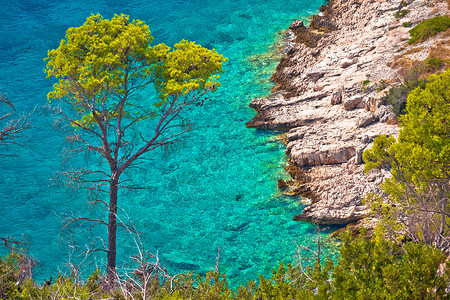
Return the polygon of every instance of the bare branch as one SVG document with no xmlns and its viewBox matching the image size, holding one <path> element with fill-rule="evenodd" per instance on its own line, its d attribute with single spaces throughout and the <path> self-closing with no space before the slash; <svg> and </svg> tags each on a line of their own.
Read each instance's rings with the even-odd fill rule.
<svg viewBox="0 0 450 300">
<path fill-rule="evenodd" d="M 11 250 L 17 248 L 14 246 L 18 245 L 22 245 L 26 247 L 29 245 L 29 241 L 27 237 L 23 236 L 22 236 L 20 240 L 18 240 L 12 237 L 0 237 L 0 240 L 3 241 L 4 246 Z"/>
<path fill-rule="evenodd" d="M 21 146 L 21 144 L 17 142 L 16 138 L 25 130 L 31 127 L 31 122 L 29 119 L 30 115 L 34 112 L 34 110 L 28 114 L 21 116 L 17 118 L 12 118 L 15 113 L 15 108 L 13 104 L 4 96 L 0 96 L 0 105 L 7 107 L 8 111 L 4 114 L 0 116 L 0 144 L 7 145 L 13 144 Z M 6 154 L 0 153 L 1 156 Z"/>
</svg>

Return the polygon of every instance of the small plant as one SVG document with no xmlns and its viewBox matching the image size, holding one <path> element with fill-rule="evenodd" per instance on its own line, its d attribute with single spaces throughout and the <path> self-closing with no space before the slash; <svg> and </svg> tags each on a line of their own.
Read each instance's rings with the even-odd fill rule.
<svg viewBox="0 0 450 300">
<path fill-rule="evenodd" d="M 389 104 L 392 106 L 392 110 L 396 116 L 403 115 L 406 107 L 407 98 L 410 92 L 419 86 L 424 87 L 427 82 L 423 79 L 416 79 L 416 75 L 413 69 L 407 76 L 405 82 L 400 85 L 391 87 L 385 96 L 381 97 L 382 103 Z M 409 80 L 407 78 L 415 78 Z"/>
<path fill-rule="evenodd" d="M 411 10 L 403 9 L 401 10 L 400 10 L 394 13 L 394 16 L 398 19 L 402 18 L 407 15 L 410 11 Z"/>
<path fill-rule="evenodd" d="M 402 26 L 407 28 L 412 26 L 412 23 L 410 22 L 405 22 L 401 24 L 403 25 Z"/>
<path fill-rule="evenodd" d="M 386 80 L 383 79 L 381 80 L 377 83 L 377 86 L 376 91 L 379 92 L 383 91 L 387 86 L 387 84 Z"/>
<path fill-rule="evenodd" d="M 433 18 L 423 21 L 419 24 L 410 30 L 409 31 L 411 37 L 407 44 L 412 44 L 417 42 L 424 41 L 429 37 L 434 36 L 440 32 L 444 31 L 450 27 L 450 17 L 446 16 L 437 16 Z"/>
<path fill-rule="evenodd" d="M 441 58 L 431 57 L 430 57 L 425 60 L 425 67 L 428 72 L 432 72 L 441 69 L 444 64 L 444 62 Z"/>
<path fill-rule="evenodd" d="M 366 78 L 368 78 L 362 82 L 362 90 L 366 90 L 367 89 L 369 84 L 370 84 L 370 80 L 369 79 L 371 75 L 370 74 L 366 74 Z"/>
</svg>

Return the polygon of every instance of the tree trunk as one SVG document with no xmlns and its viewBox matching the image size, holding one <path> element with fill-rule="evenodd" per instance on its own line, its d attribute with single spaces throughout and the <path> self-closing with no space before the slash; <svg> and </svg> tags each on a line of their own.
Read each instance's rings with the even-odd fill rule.
<svg viewBox="0 0 450 300">
<path fill-rule="evenodd" d="M 107 265 L 107 279 L 110 284 L 114 281 L 116 274 L 116 242 L 117 220 L 117 210 L 118 188 L 118 179 L 112 179 L 110 186 L 110 199 L 109 208 L 108 231 L 108 242 Z"/>
</svg>

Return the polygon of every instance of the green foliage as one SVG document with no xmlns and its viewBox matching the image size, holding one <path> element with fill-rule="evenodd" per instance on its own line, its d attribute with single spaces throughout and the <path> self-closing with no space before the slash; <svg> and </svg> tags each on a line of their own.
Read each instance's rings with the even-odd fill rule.
<svg viewBox="0 0 450 300">
<path fill-rule="evenodd" d="M 409 31 L 411 37 L 407 44 L 413 44 L 417 42 L 425 41 L 428 37 L 434 36 L 440 32 L 444 31 L 450 27 L 450 17 L 446 16 L 437 16 L 433 18 L 423 21 Z"/>
<path fill-rule="evenodd" d="M 206 91 L 214 91 L 220 84 L 218 80 L 222 65 L 226 60 L 214 50 L 208 50 L 193 42 L 183 41 L 175 45 L 174 51 L 164 44 L 150 46 L 153 38 L 148 27 L 144 22 L 137 20 L 130 21 L 127 15 L 115 15 L 110 21 L 99 15 L 91 15 L 82 26 L 68 29 L 65 37 L 57 48 L 48 52 L 46 72 L 48 77 L 54 77 L 58 79 L 53 91 L 48 94 L 49 99 L 67 99 L 82 117 L 74 125 L 90 127 L 97 122 L 96 118 L 106 118 L 112 121 L 123 116 L 131 120 L 140 120 L 156 115 L 159 108 L 166 102 L 169 97 L 182 96 L 192 92 Z M 161 100 L 154 102 L 154 107 L 135 109 L 129 99 L 136 91 L 153 82 Z M 128 106 L 123 112 L 117 108 L 121 106 Z"/>
<path fill-rule="evenodd" d="M 20 264 L 21 255 L 17 252 L 13 250 L 9 254 L 4 257 L 0 257 L 0 299 L 19 299 L 20 292 L 17 287 L 16 283 L 20 275 L 21 275 Z"/>
<path fill-rule="evenodd" d="M 318 263 L 306 270 L 303 270 L 296 266 L 288 265 L 287 268 L 281 263 L 278 269 L 273 271 L 273 275 L 271 278 L 267 279 L 260 275 L 259 285 L 255 293 L 255 299 L 313 299 L 316 294 L 327 294 L 331 288 L 329 280 L 333 267 L 333 262 L 328 258 L 323 266 Z"/>
<path fill-rule="evenodd" d="M 445 262 L 446 257 L 442 252 L 427 245 L 408 242 L 402 245 L 396 244 L 383 239 L 369 241 L 360 237 L 354 238 L 348 233 L 342 236 L 343 241 L 340 250 L 341 258 L 334 269 L 333 278 L 333 289 L 329 294 L 328 299 L 419 299 L 430 298 L 441 299 L 446 296 L 445 289 L 450 278 L 449 264 L 444 275 L 439 277 L 436 273 L 440 264 Z"/>
<path fill-rule="evenodd" d="M 423 241 L 444 250 L 450 248 L 448 220 L 450 209 L 450 155 L 450 69 L 443 73 L 430 76 L 423 88 L 419 86 L 409 94 L 405 114 L 400 117 L 401 128 L 398 139 L 382 136 L 376 138 L 372 149 L 365 150 L 363 158 L 366 163 L 365 170 L 367 172 L 374 168 L 388 168 L 393 176 L 388 178 L 383 185 L 383 189 L 393 204 L 389 214 L 380 214 L 388 219 L 402 220 L 403 225 L 402 232 L 415 241 Z"/>
<path fill-rule="evenodd" d="M 73 106 L 82 116 L 80 123 L 87 125 L 94 123 L 92 115 L 92 107 L 106 105 L 106 114 L 112 119 L 115 115 L 115 106 L 118 100 L 112 101 L 115 95 L 123 94 L 127 87 L 123 80 L 130 70 L 134 70 L 130 77 L 138 81 L 144 80 L 151 75 L 150 65 L 158 61 L 158 56 L 164 55 L 167 50 L 163 47 L 153 49 L 150 45 L 153 39 L 147 26 L 142 21 L 135 21 L 129 22 L 129 17 L 124 15 L 115 16 L 110 20 L 105 20 L 99 15 L 92 15 L 82 26 L 68 29 L 66 35 L 66 39 L 61 40 L 59 47 L 48 52 L 46 72 L 48 77 L 54 77 L 59 80 L 54 86 L 54 90 L 48 94 L 48 99 L 57 99 L 68 98 Z"/>
<path fill-rule="evenodd" d="M 401 85 L 391 87 L 385 96 L 381 98 L 382 102 L 391 105 L 394 113 L 398 116 L 404 113 L 406 106 L 407 98 L 410 92 L 419 86 L 424 86 L 425 82 L 424 80 L 414 78 L 416 74 L 414 74 L 417 70 L 412 70 L 408 77 L 413 77 L 414 79 L 407 78 L 404 83 L 400 84 Z"/>
<path fill-rule="evenodd" d="M 407 15 L 410 11 L 411 10 L 402 9 L 394 13 L 394 16 L 398 19 L 402 18 Z"/>
<path fill-rule="evenodd" d="M 402 126 L 398 141 L 399 146 L 398 154 L 408 161 L 407 165 L 415 174 L 411 177 L 415 184 L 428 184 L 429 180 L 440 178 L 446 178 L 450 172 L 450 91 L 450 69 L 445 72 L 429 77 L 424 88 L 417 87 L 409 96 L 406 110 L 406 114 L 400 118 Z"/>
<path fill-rule="evenodd" d="M 273 270 L 273 275 L 268 279 L 260 276 L 258 285 L 252 280 L 245 286 L 241 286 L 235 291 L 230 288 L 225 275 L 215 272 L 209 272 L 203 276 L 191 274 L 180 274 L 172 281 L 168 281 L 160 287 L 158 282 L 152 282 L 158 287 L 150 288 L 152 292 L 144 294 L 136 282 L 130 281 L 111 289 L 106 293 L 101 292 L 101 275 L 99 271 L 94 272 L 84 284 L 77 281 L 73 276 L 67 277 L 59 275 L 51 286 L 39 287 L 31 280 L 17 288 L 15 284 L 17 278 L 9 275 L 17 272 L 19 257 L 15 252 L 0 260 L 1 299 L 166 299 L 199 299 L 203 300 L 230 299 L 280 299 L 422 299 L 427 298 L 442 299 L 447 297 L 445 290 L 450 278 L 450 263 L 437 275 L 438 268 L 446 261 L 446 257 L 442 252 L 427 245 L 409 242 L 398 244 L 388 241 L 380 235 L 374 240 L 363 239 L 364 232 L 355 239 L 348 230 L 341 235 L 340 257 L 336 264 L 328 258 L 323 264 L 317 263 L 304 269 L 299 266 L 285 266 L 281 263 L 277 270 Z M 10 287 L 5 294 L 5 286 Z"/>
<path fill-rule="evenodd" d="M 98 269 L 92 273 L 88 278 L 88 279 L 85 284 L 85 287 L 89 290 L 91 294 L 93 293 L 97 293 L 100 289 L 101 270 Z"/>
<path fill-rule="evenodd" d="M 370 79 L 371 75 L 370 74 L 366 74 L 366 78 L 368 78 L 362 82 L 361 90 L 362 88 L 362 90 L 366 90 L 368 86 L 370 83 Z"/>
<path fill-rule="evenodd" d="M 425 61 L 426 70 L 429 72 L 433 72 L 438 70 L 442 68 L 445 63 L 444 63 L 443 59 L 439 58 L 432 57 L 428 57 Z"/>
<path fill-rule="evenodd" d="M 441 251 L 424 244 L 417 244 L 410 242 L 403 244 L 397 244 L 380 237 L 371 241 L 363 238 L 364 232 L 357 238 L 353 238 L 349 230 L 341 235 L 342 243 L 339 249 L 340 257 L 335 266 L 331 260 L 327 260 L 324 265 L 316 264 L 304 272 L 298 266 L 286 268 L 281 264 L 277 271 L 274 270 L 273 275 L 269 280 L 260 276 L 260 283 L 255 294 L 255 299 L 413 299 L 431 298 L 440 299 L 447 297 L 445 290 L 450 278 L 450 266 L 448 262 L 446 272 L 440 276 L 436 276 L 439 266 L 446 262 L 446 257 Z"/>
<path fill-rule="evenodd" d="M 412 26 L 412 23 L 410 22 L 403 22 L 402 25 L 403 27 L 407 27 L 407 28 Z"/>
<path fill-rule="evenodd" d="M 198 45 L 193 42 L 189 42 L 184 40 L 174 46 L 176 50 L 169 52 L 162 58 L 162 62 L 155 65 L 154 69 L 156 90 L 158 91 L 160 98 L 164 100 L 173 95 L 183 95 L 195 91 L 209 90 L 214 91 L 220 84 L 218 80 L 220 76 L 214 73 L 224 72 L 221 70 L 222 64 L 225 59 L 214 50 L 209 50 Z"/>
<path fill-rule="evenodd" d="M 380 99 L 384 102 L 383 103 L 391 104 L 393 112 L 398 116 L 405 113 L 406 104 L 409 93 L 413 90 L 418 87 L 424 88 L 427 80 L 422 78 L 424 74 L 427 74 L 435 72 L 441 69 L 445 65 L 444 61 L 441 58 L 429 57 L 424 61 L 416 64 L 405 77 L 405 81 L 400 85 L 395 86 L 391 87 L 387 94 Z"/>
<path fill-rule="evenodd" d="M 395 138 L 382 135 L 377 137 L 374 141 L 372 149 L 367 149 L 363 154 L 363 159 L 366 164 L 365 165 L 364 170 L 367 172 L 372 169 L 377 168 L 386 168 L 391 166 L 392 160 L 387 158 L 392 157 L 393 153 L 393 149 L 390 147 L 397 142 Z"/>
<path fill-rule="evenodd" d="M 226 279 L 226 275 L 215 272 L 207 272 L 204 277 L 190 273 L 188 274 L 179 274 L 173 282 L 167 282 L 158 292 L 156 299 L 200 299 L 204 300 L 225 299 L 253 299 L 246 297 L 237 297 L 236 292 L 231 289 Z M 245 294 L 252 295 L 252 291 L 241 286 L 240 291 L 241 296 Z"/>
<path fill-rule="evenodd" d="M 87 286 L 82 284 L 78 282 L 72 277 L 68 277 L 59 275 L 51 286 L 47 286 L 40 288 L 34 284 L 34 282 L 30 280 L 22 287 L 22 291 L 21 295 L 22 299 L 70 299 L 76 298 L 82 300 L 88 300 L 92 296 L 97 294 L 91 292 Z"/>
<path fill-rule="evenodd" d="M 377 84 L 376 87 L 377 85 L 376 91 L 379 92 L 383 91 L 387 86 L 387 83 L 385 79 L 381 79 Z"/>
</svg>

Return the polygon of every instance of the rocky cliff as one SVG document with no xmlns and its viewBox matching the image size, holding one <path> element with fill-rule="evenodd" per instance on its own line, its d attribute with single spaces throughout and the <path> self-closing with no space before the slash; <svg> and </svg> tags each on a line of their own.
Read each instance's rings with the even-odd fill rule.
<svg viewBox="0 0 450 300">
<path fill-rule="evenodd" d="M 294 21 L 289 28 L 291 33 L 285 54 L 272 78 L 276 85 L 270 97 L 252 100 L 250 105 L 258 114 L 247 123 L 248 127 L 286 130 L 286 153 L 290 156 L 293 179 L 286 185 L 279 182 L 279 187 L 286 189 L 287 193 L 300 193 L 312 200 L 301 215 L 295 216 L 295 220 L 306 220 L 321 224 L 346 224 L 360 220 L 367 211 L 361 200 L 367 193 L 381 193 L 379 185 L 388 174 L 383 172 L 366 175 L 363 171 L 362 153 L 378 135 L 396 135 L 398 131 L 395 116 L 389 106 L 384 105 L 380 99 L 392 85 L 400 83 L 416 62 L 425 60 L 436 47 L 444 47 L 444 52 L 450 53 L 450 45 L 441 34 L 421 44 L 411 46 L 406 43 L 409 38 L 408 28 L 436 15 L 445 15 L 449 13 L 447 2 L 422 0 L 409 1 L 393 0 L 330 0 L 327 6 L 321 7 L 321 13 L 313 17 L 309 26 L 305 27 L 301 21 Z M 408 11 L 403 17 L 399 11 Z"/>
</svg>

